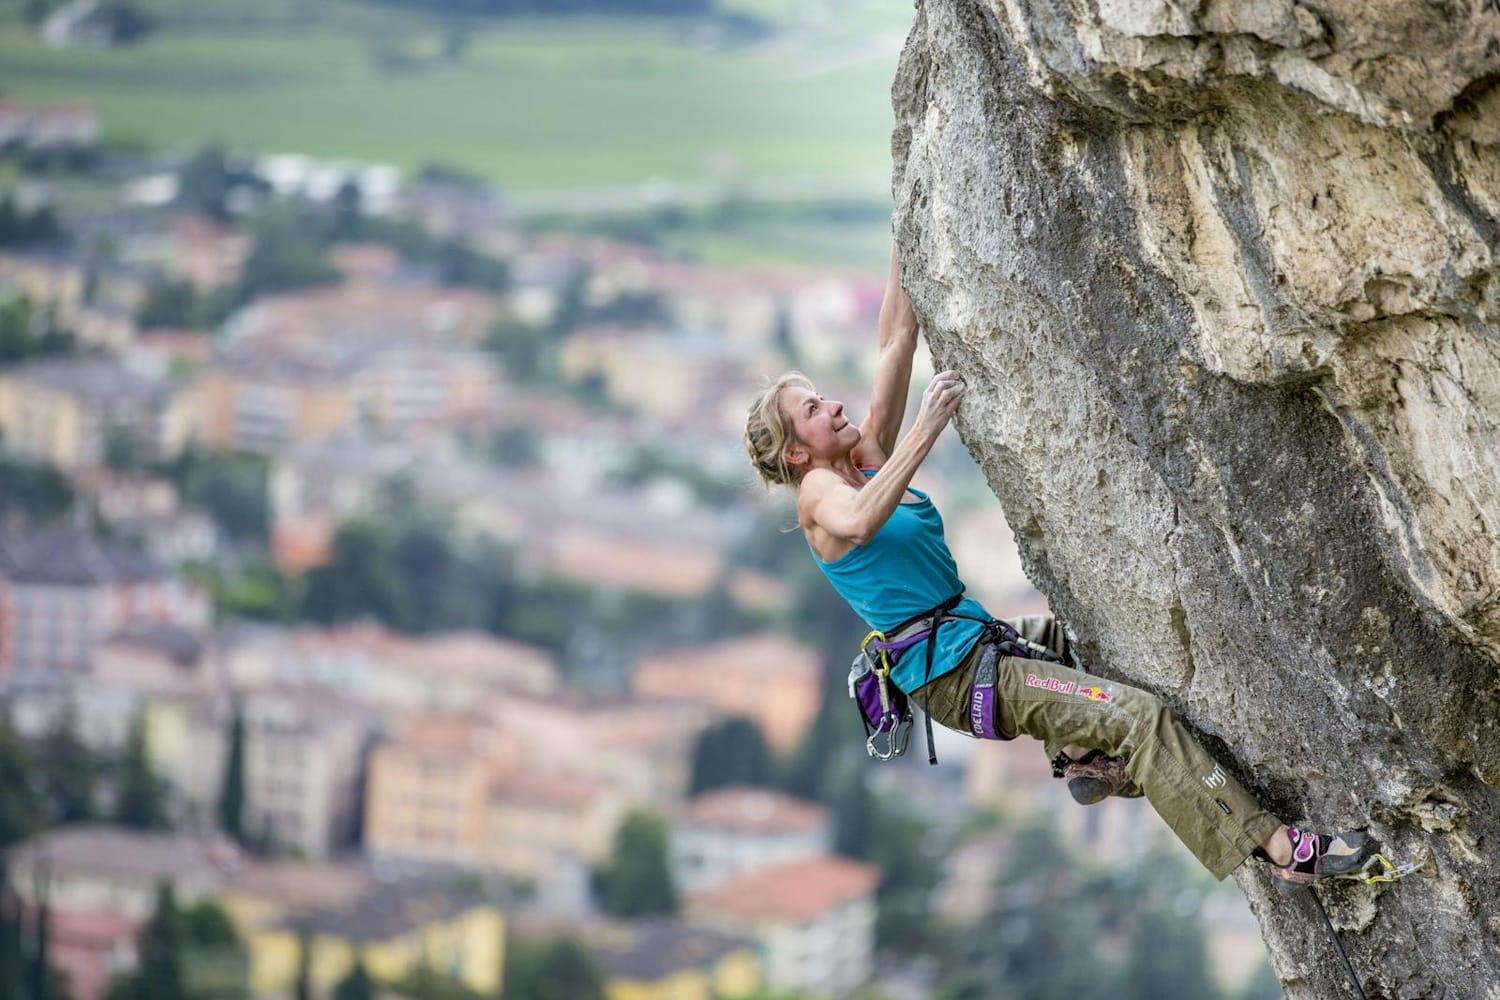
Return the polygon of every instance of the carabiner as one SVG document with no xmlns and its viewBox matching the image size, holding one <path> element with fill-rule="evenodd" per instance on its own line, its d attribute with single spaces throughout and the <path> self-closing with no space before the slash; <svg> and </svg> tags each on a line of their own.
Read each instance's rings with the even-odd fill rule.
<svg viewBox="0 0 1500 1000">
<path fill-rule="evenodd" d="M 912 721 L 911 715 L 899 716 L 887 710 L 881 721 L 881 725 L 869 735 L 866 746 L 868 755 L 879 760 L 886 761 L 904 755 L 907 749 Z M 886 736 L 884 752 L 877 748 L 877 741 L 882 735 Z"/>
</svg>

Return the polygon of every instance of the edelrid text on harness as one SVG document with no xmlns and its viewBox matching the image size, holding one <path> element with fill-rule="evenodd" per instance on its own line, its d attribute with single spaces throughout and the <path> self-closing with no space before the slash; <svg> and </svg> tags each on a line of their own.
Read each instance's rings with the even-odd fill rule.
<svg viewBox="0 0 1500 1000">
<path fill-rule="evenodd" d="M 946 621 L 958 619 L 980 622 L 984 627 L 979 641 L 986 644 L 970 691 L 968 715 L 970 734 L 980 739 L 1006 739 L 998 730 L 998 659 L 1000 655 L 1061 662 L 1061 658 L 1044 646 L 1031 642 L 1002 620 L 952 613 L 965 596 L 960 592 L 936 607 L 904 621 L 887 633 L 874 629 L 865 637 L 849 674 L 850 695 L 858 703 L 867 734 L 867 753 L 884 761 L 905 753 L 912 718 L 908 697 L 889 681 L 892 668 L 906 650 L 926 639 L 924 686 L 931 682 L 937 632 Z M 930 765 L 937 764 L 930 712 L 923 712 Z"/>
</svg>

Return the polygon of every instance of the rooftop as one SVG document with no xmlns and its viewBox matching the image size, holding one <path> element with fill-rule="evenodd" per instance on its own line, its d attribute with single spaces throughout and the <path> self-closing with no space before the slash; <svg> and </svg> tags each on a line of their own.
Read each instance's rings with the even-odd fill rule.
<svg viewBox="0 0 1500 1000">
<path fill-rule="evenodd" d="M 485 904 L 483 899 L 452 884 L 432 879 L 411 879 L 386 883 L 376 883 L 367 891 L 342 906 L 324 908 L 305 915 L 289 917 L 281 923 L 283 929 L 306 929 L 310 932 L 361 942 L 380 942 L 402 937 L 422 927 L 448 919 Z"/>
<path fill-rule="evenodd" d="M 642 658 L 640 668 L 688 670 L 694 672 L 732 673 L 755 676 L 800 675 L 818 676 L 820 669 L 818 653 L 810 647 L 780 634 L 763 632 L 704 645 L 671 649 Z"/>
<path fill-rule="evenodd" d="M 0 575 L 17 583 L 83 586 L 162 579 L 166 574 L 150 556 L 120 546 L 108 544 L 82 531 L 64 527 L 26 534 L 11 532 L 0 534 Z"/>
<path fill-rule="evenodd" d="M 623 979 L 638 982 L 655 982 L 687 969 L 702 969 L 711 966 L 733 952 L 755 949 L 755 944 L 746 939 L 672 921 L 653 921 L 637 925 L 627 940 L 596 948 L 595 953 L 609 980 Z"/>
<path fill-rule="evenodd" d="M 137 374 L 114 361 L 92 358 L 58 358 L 31 362 L 10 370 L 6 374 L 22 382 L 78 396 L 94 402 L 153 402 L 170 394 L 170 388 L 164 384 Z"/>
<path fill-rule="evenodd" d="M 227 890 L 274 901 L 294 910 L 304 910 L 331 905 L 351 905 L 373 884 L 373 876 L 365 865 L 357 862 L 271 861 L 253 860 L 232 873 Z"/>
<path fill-rule="evenodd" d="M 870 865 L 835 856 L 825 856 L 750 870 L 712 890 L 691 895 L 686 902 L 689 910 L 740 920 L 768 920 L 809 923 L 838 908 L 861 899 L 873 897 L 879 878 L 879 870 Z"/>
<path fill-rule="evenodd" d="M 721 572 L 723 560 L 719 553 L 702 547 L 632 538 L 588 529 L 566 528 L 558 534 L 551 556 L 550 570 L 568 578 L 588 580 L 598 586 L 644 591 L 668 597 L 687 598 L 701 596 L 710 590 Z"/>
<path fill-rule="evenodd" d="M 165 655 L 181 666 L 188 667 L 198 663 L 203 653 L 207 640 L 206 636 L 198 632 L 172 625 L 150 622 L 131 623 L 106 638 L 105 643 L 117 646 L 147 650 Z"/>
<path fill-rule="evenodd" d="M 524 770 L 505 774 L 495 780 L 491 786 L 492 798 L 500 803 L 546 807 L 566 811 L 581 811 L 608 792 L 604 783 L 564 774 Z"/>
<path fill-rule="evenodd" d="M 152 884 L 164 879 L 222 880 L 242 862 L 240 852 L 230 841 L 218 836 L 198 836 L 176 832 L 141 831 L 103 824 L 81 824 L 62 827 L 38 836 L 11 850 L 7 860 L 13 874 L 18 867 L 29 867 L 42 859 L 55 873 L 117 879 L 133 879 Z"/>
<path fill-rule="evenodd" d="M 684 821 L 693 825 L 740 833 L 766 834 L 816 832 L 828 829 L 829 815 L 826 809 L 815 804 L 762 788 L 737 786 L 718 789 L 701 794 L 688 803 L 683 815 Z"/>
</svg>

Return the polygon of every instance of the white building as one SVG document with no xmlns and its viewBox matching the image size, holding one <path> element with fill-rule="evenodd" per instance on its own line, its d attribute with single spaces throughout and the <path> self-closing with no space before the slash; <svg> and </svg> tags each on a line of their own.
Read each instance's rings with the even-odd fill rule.
<svg viewBox="0 0 1500 1000">
<path fill-rule="evenodd" d="M 772 989 L 826 997 L 849 996 L 868 979 L 872 971 L 875 911 L 874 896 L 880 872 L 872 866 L 838 857 L 828 856 L 750 871 L 717 888 L 685 898 L 689 922 L 757 940 L 764 956 L 767 986 Z"/>
<path fill-rule="evenodd" d="M 245 788 L 243 830 L 251 840 L 265 836 L 278 851 L 294 851 L 306 858 L 322 859 L 351 843 L 359 825 L 361 788 L 367 748 L 375 722 L 354 703 L 304 690 L 273 689 L 244 694 L 241 707 L 244 723 L 243 762 Z M 227 768 L 232 711 L 225 697 L 211 695 L 158 703 L 152 709 L 154 756 L 173 790 L 175 811 L 183 821 L 214 822 Z"/>
<path fill-rule="evenodd" d="M 762 788 L 732 787 L 705 792 L 688 803 L 677 819 L 671 841 L 671 865 L 675 883 L 685 894 L 711 889 L 744 872 L 781 863 L 816 858 L 832 851 L 832 823 L 826 808 Z"/>
</svg>

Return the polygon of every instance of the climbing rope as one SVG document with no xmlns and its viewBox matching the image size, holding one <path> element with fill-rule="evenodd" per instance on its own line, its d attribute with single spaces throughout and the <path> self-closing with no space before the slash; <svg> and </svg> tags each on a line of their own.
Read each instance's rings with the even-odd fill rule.
<svg viewBox="0 0 1500 1000">
<path fill-rule="evenodd" d="M 1346 969 L 1357 996 L 1362 1000 L 1367 1000 L 1358 977 L 1346 952 L 1316 891 L 1309 893 L 1322 917 L 1334 946 Z"/>
<path fill-rule="evenodd" d="M 1331 876 L 1332 879 L 1357 881 L 1366 884 L 1391 883 L 1412 874 L 1436 875 L 1436 860 L 1430 848 L 1423 848 L 1411 862 L 1398 866 L 1381 853 L 1373 854 L 1359 870 L 1341 875 Z M 1362 1000 L 1367 1000 L 1359 979 L 1317 892 L 1310 892 L 1336 950 L 1343 963 L 1356 994 Z"/>
</svg>

